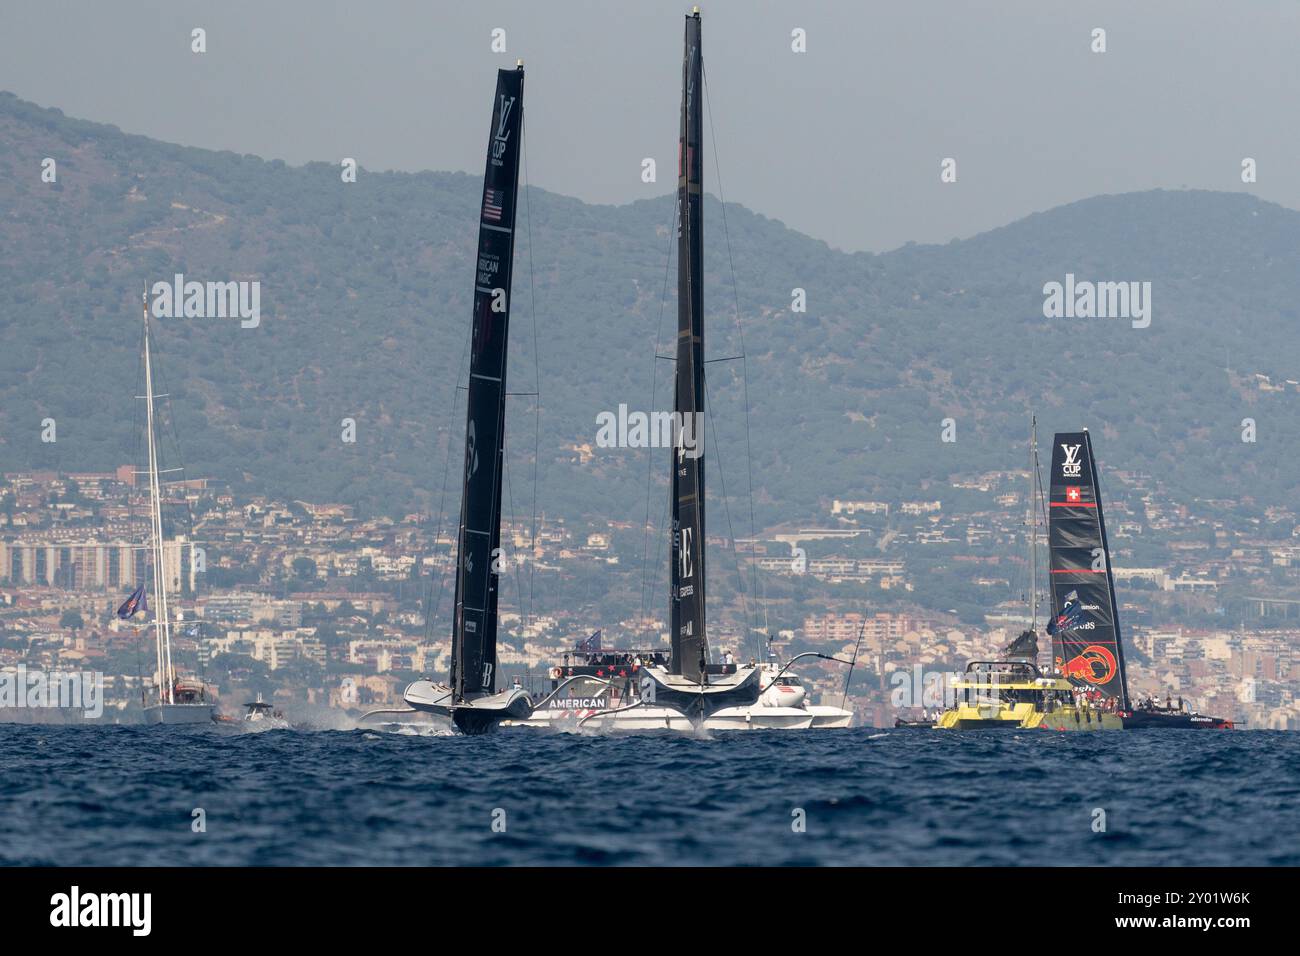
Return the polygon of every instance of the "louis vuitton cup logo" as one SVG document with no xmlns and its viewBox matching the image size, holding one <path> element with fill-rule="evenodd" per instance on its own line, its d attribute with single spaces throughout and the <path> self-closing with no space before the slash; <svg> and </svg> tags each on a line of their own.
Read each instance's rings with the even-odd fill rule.
<svg viewBox="0 0 1300 956">
<path fill-rule="evenodd" d="M 1062 466 L 1062 477 L 1069 478 L 1076 478 L 1081 476 L 1082 466 L 1078 456 L 1081 448 L 1079 444 L 1072 445 L 1062 444 L 1061 448 L 1065 456 Z"/>
<path fill-rule="evenodd" d="M 509 132 L 507 128 L 510 114 L 515 102 L 515 97 L 506 98 L 505 94 L 501 95 L 498 113 L 499 117 L 491 148 L 491 158 L 493 165 L 501 165 L 508 146 Z"/>
</svg>

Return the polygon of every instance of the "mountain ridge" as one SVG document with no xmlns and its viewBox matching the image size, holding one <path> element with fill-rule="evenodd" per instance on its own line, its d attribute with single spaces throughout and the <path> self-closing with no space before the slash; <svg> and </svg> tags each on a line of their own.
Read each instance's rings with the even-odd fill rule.
<svg viewBox="0 0 1300 956">
<path fill-rule="evenodd" d="M 1249 375 L 1300 378 L 1295 338 L 1300 214 L 1242 193 L 1155 190 L 1083 199 L 965 239 L 880 252 L 842 252 L 735 203 L 705 202 L 706 300 L 711 358 L 741 355 L 734 312 L 743 320 L 756 499 L 762 523 L 811 520 L 837 498 L 936 496 L 951 476 L 1021 467 L 1030 406 L 1047 429 L 1092 425 L 1102 467 L 1155 472 L 1181 497 L 1228 498 L 1246 482 L 1259 505 L 1299 490 L 1283 449 L 1300 437 L 1298 394 L 1261 392 Z M 374 514 L 436 507 L 449 459 L 458 456 L 464 404 L 450 414 L 468 325 L 479 180 L 463 172 L 366 172 L 347 185 L 331 163 L 286 163 L 163 143 L 0 95 L 0 249 L 0 461 L 5 469 L 103 470 L 130 459 L 141 286 L 179 273 L 198 280 L 256 279 L 262 283 L 262 326 L 247 331 L 225 320 L 160 320 L 156 336 L 189 472 L 286 498 L 345 501 Z M 671 195 L 598 206 L 533 187 L 521 198 L 511 345 L 512 386 L 531 391 L 533 300 L 538 324 L 542 510 L 555 515 L 644 515 L 646 451 L 598 448 L 584 465 L 573 446 L 594 443 L 599 411 L 665 405 L 669 370 L 652 358 L 672 330 L 676 290 L 669 274 Z M 1050 320 L 1043 317 L 1043 285 L 1069 275 L 1096 281 L 1151 281 L 1154 318 L 1147 330 L 1120 320 Z M 709 366 L 717 442 L 707 466 L 733 496 L 746 494 L 744 392 L 736 360 Z M 527 396 L 511 399 L 509 442 L 517 496 L 532 482 L 533 405 Z M 1244 417 L 1259 419 L 1260 442 L 1239 441 Z M 58 161 L 58 183 L 40 182 L 43 157 Z M 357 444 L 339 441 L 343 418 L 357 420 Z M 40 421 L 58 422 L 58 442 L 40 442 Z M 806 290 L 808 313 L 790 312 L 795 288 Z M 955 419 L 956 442 L 940 441 L 946 418 Z"/>
</svg>

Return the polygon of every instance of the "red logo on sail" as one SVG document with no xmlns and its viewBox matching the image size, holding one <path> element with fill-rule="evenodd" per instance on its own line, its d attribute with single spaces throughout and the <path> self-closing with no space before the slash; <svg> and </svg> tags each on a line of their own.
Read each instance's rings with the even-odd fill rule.
<svg viewBox="0 0 1300 956">
<path fill-rule="evenodd" d="M 1081 501 L 1081 490 L 1079 487 L 1071 486 L 1066 488 L 1066 499 L 1068 502 L 1075 503 Z"/>
<path fill-rule="evenodd" d="M 1077 656 L 1064 664 L 1058 656 L 1055 662 L 1065 677 L 1097 685 L 1107 684 L 1113 679 L 1117 671 L 1116 658 L 1110 650 L 1100 645 L 1089 645 Z"/>
</svg>

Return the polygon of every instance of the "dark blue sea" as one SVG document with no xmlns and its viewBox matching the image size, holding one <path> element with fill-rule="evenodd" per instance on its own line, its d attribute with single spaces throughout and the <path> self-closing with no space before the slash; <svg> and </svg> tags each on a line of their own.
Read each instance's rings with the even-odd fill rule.
<svg viewBox="0 0 1300 956">
<path fill-rule="evenodd" d="M 173 728 L 0 725 L 0 862 L 12 865 L 597 865 L 730 864 L 855 865 L 1299 865 L 1300 857 L 1300 733 L 1163 731 L 1087 734 L 997 734 L 897 731 L 744 732 L 696 738 L 669 734 L 602 737 L 515 730 L 478 738 L 403 736 L 370 731 L 277 731 L 238 735 Z M 194 832 L 195 809 L 202 808 L 206 832 Z"/>
</svg>

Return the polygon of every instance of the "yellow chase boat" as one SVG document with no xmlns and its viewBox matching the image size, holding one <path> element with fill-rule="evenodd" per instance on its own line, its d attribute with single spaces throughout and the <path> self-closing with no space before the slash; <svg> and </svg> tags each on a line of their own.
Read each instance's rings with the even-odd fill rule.
<svg viewBox="0 0 1300 956">
<path fill-rule="evenodd" d="M 954 706 L 944 711 L 934 725 L 936 729 L 1039 729 L 1055 731 L 1123 730 L 1123 720 L 1116 714 L 1104 710 L 1079 697 L 1076 687 L 1064 676 L 1044 676 L 1036 665 L 1027 661 L 969 661 L 962 679 L 954 683 Z"/>
</svg>

